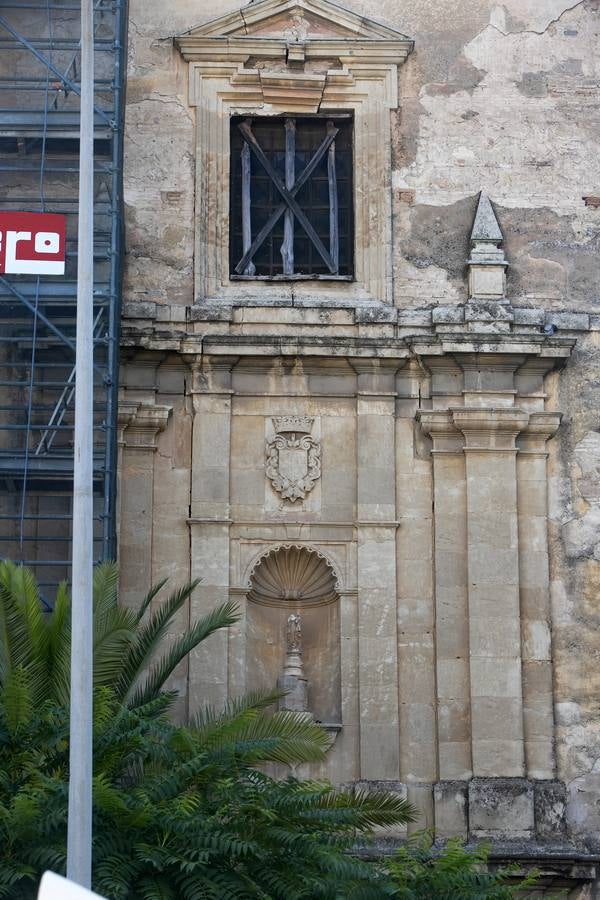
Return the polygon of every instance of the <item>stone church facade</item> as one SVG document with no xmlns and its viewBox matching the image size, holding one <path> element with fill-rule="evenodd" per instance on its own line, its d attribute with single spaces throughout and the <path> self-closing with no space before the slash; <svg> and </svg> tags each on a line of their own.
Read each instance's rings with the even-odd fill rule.
<svg viewBox="0 0 600 900">
<path fill-rule="evenodd" d="M 333 743 L 325 764 L 310 773 L 340 782 L 378 783 L 406 794 L 438 837 L 491 838 L 500 855 L 543 861 L 549 883 L 580 887 L 593 881 L 598 823 L 598 578 L 600 502 L 598 399 L 600 165 L 598 161 L 598 3 L 524 0 L 383 4 L 352 0 L 344 8 L 323 0 L 258 0 L 242 7 L 223 1 L 218 19 L 210 3 L 131 2 L 125 185 L 128 251 L 123 316 L 119 449 L 119 554 L 125 603 L 160 578 L 202 578 L 180 627 L 230 597 L 239 604 L 240 622 L 192 656 L 176 678 L 182 716 L 249 690 L 273 688 L 289 672 L 306 680 L 300 701 L 330 732 Z M 301 168 L 320 153 L 303 195 Z M 271 205 L 261 220 L 260 191 L 267 191 Z M 263 163 L 267 139 L 276 148 Z"/>
</svg>

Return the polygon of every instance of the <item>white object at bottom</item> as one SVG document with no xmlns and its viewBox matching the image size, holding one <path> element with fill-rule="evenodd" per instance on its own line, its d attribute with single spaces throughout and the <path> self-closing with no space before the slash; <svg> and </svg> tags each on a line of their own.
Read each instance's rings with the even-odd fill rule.
<svg viewBox="0 0 600 900">
<path fill-rule="evenodd" d="M 106 900 L 99 895 L 88 890 L 52 872 L 46 872 L 43 876 L 40 885 L 38 896 L 38 900 Z"/>
</svg>

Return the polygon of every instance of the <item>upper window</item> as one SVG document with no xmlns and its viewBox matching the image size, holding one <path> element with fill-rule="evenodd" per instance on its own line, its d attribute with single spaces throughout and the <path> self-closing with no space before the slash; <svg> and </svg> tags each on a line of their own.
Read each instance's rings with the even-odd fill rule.
<svg viewBox="0 0 600 900">
<path fill-rule="evenodd" d="M 352 280 L 353 275 L 353 244 L 352 117 L 347 115 L 330 117 L 232 117 L 231 122 L 230 260 L 230 278 L 279 280 L 310 279 Z"/>
</svg>

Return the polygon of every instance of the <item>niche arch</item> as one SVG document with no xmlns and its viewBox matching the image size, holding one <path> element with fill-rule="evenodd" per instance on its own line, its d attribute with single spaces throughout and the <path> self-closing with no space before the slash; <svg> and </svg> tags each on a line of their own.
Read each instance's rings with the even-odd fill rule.
<svg viewBox="0 0 600 900">
<path fill-rule="evenodd" d="M 276 545 L 260 555 L 252 564 L 247 582 L 246 684 L 250 690 L 274 688 L 285 661 L 287 620 L 291 613 L 300 615 L 302 623 L 302 655 L 305 675 L 308 682 L 308 707 L 317 720 L 327 724 L 341 724 L 340 604 L 338 576 L 331 561 L 314 547 L 294 544 Z"/>
</svg>

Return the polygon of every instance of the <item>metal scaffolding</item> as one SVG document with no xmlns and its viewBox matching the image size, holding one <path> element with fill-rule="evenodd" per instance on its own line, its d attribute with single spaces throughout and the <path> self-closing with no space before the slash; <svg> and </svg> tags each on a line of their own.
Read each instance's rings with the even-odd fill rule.
<svg viewBox="0 0 600 900">
<path fill-rule="evenodd" d="M 73 0 L 0 0 L 0 210 L 59 212 L 67 215 L 67 260 L 65 277 L 0 275 L 0 554 L 34 567 L 46 599 L 51 604 L 56 583 L 70 577 L 72 523 L 73 428 L 76 298 L 79 117 L 79 42 L 81 5 Z M 127 0 L 96 0 L 94 7 L 95 78 L 94 245 L 94 343 L 95 389 L 94 423 L 95 559 L 115 557 L 116 425 L 123 222 L 122 193 L 123 122 Z"/>
</svg>

